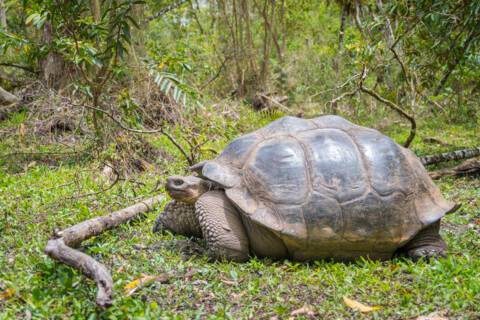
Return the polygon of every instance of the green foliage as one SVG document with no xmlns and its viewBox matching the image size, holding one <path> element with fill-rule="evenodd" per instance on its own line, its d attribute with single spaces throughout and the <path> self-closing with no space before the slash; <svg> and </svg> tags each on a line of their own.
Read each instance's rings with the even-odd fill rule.
<svg viewBox="0 0 480 320">
<path fill-rule="evenodd" d="M 154 67 L 150 69 L 150 74 L 161 91 L 166 95 L 172 97 L 175 103 L 187 107 L 193 102 L 197 106 L 201 107 L 202 105 L 199 99 L 199 93 L 192 87 L 178 78 L 175 74 L 163 71 L 158 71 Z"/>
</svg>

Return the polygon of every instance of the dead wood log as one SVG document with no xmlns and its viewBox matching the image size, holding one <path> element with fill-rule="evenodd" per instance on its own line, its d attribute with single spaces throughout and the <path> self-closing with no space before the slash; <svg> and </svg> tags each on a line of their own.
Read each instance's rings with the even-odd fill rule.
<svg viewBox="0 0 480 320">
<path fill-rule="evenodd" d="M 473 147 L 475 148 L 470 148 L 449 152 L 444 153 L 436 155 L 432 155 L 421 157 L 419 158 L 424 166 L 454 160 L 460 160 L 472 158 L 480 156 L 480 147 Z"/>
<path fill-rule="evenodd" d="M 459 165 L 451 168 L 447 168 L 430 172 L 428 173 L 432 179 L 438 179 L 445 176 L 461 176 L 473 174 L 480 174 L 480 157 L 471 159 L 465 161 Z"/>
<path fill-rule="evenodd" d="M 20 100 L 21 99 L 11 93 L 0 87 L 0 105 L 9 105 L 14 103 L 18 103 Z"/>
<path fill-rule="evenodd" d="M 82 241 L 100 234 L 106 230 L 114 228 L 152 209 L 154 205 L 164 200 L 164 195 L 158 195 L 138 203 L 127 208 L 116 211 L 106 216 L 98 217 L 87 220 L 66 229 L 62 231 L 56 232 L 53 238 L 49 240 L 45 249 L 45 253 L 52 258 L 80 270 L 83 274 L 96 282 L 98 289 L 96 300 L 97 305 L 101 307 L 107 307 L 112 304 L 113 282 L 109 271 L 103 264 L 95 260 L 91 257 L 73 248 L 80 245 Z"/>
</svg>

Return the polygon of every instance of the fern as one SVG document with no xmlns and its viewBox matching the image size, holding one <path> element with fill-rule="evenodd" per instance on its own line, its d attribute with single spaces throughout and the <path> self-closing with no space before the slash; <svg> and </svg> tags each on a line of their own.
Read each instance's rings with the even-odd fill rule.
<svg viewBox="0 0 480 320">
<path fill-rule="evenodd" d="M 172 98 L 177 104 L 181 105 L 185 108 L 190 108 L 193 104 L 199 107 L 203 107 L 203 106 L 199 98 L 199 94 L 197 90 L 184 82 L 180 79 L 175 74 L 168 72 L 163 71 L 159 71 L 154 68 L 150 68 L 149 72 L 152 77 L 159 88 L 164 94 Z"/>
</svg>

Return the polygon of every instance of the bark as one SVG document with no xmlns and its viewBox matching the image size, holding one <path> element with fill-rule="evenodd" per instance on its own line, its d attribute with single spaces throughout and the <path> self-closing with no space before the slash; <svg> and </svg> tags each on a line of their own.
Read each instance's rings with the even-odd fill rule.
<svg viewBox="0 0 480 320">
<path fill-rule="evenodd" d="M 475 157 L 480 156 L 480 147 L 471 148 L 463 149 L 451 152 L 441 153 L 443 154 L 425 156 L 419 158 L 424 166 L 454 160 L 458 160 L 467 159 Z"/>
<path fill-rule="evenodd" d="M 338 38 L 338 51 L 333 61 L 337 84 L 340 80 L 342 71 L 341 67 L 342 65 L 342 60 L 344 45 L 344 41 L 346 24 L 346 20 L 348 15 L 350 3 L 346 2 L 342 6 L 342 10 L 340 18 L 340 26 Z M 338 109 L 337 102 L 339 101 L 335 101 L 331 104 L 332 106 L 332 114 L 338 114 Z"/>
<path fill-rule="evenodd" d="M 58 54 L 50 49 L 48 53 L 45 58 L 40 61 L 40 73 L 42 81 L 49 87 L 57 88 L 61 88 L 63 86 L 67 76 L 65 68 L 65 64 L 63 58 Z M 49 21 L 45 22 L 42 37 L 42 43 L 48 47 L 52 44 L 53 40 L 53 30 L 52 25 Z"/>
<path fill-rule="evenodd" d="M 100 22 L 101 18 L 101 11 L 100 0 L 90 0 L 90 5 L 93 18 L 96 23 Z"/>
<path fill-rule="evenodd" d="M 4 0 L 0 0 L 0 26 L 5 30 L 7 30 L 7 26 L 6 11 L 5 2 Z"/>
<path fill-rule="evenodd" d="M 45 249 L 45 253 L 52 258 L 80 270 L 83 274 L 96 282 L 98 288 L 96 300 L 97 305 L 101 307 L 107 307 L 112 304 L 113 286 L 113 282 L 109 271 L 103 264 L 95 260 L 91 257 L 73 248 L 80 245 L 82 241 L 98 235 L 105 231 L 116 227 L 152 209 L 154 205 L 164 200 L 164 195 L 158 195 L 121 210 L 112 213 L 106 216 L 98 217 L 85 221 L 64 230 L 56 233 L 53 239 L 49 240 Z"/>
<path fill-rule="evenodd" d="M 19 102 L 21 100 L 18 97 L 5 90 L 1 87 L 0 88 L 0 105 L 7 105 Z"/>
<path fill-rule="evenodd" d="M 349 7 L 349 3 L 347 2 L 345 3 L 344 3 L 342 7 L 342 11 L 340 19 L 340 23 L 339 36 L 338 45 L 339 55 L 343 50 L 344 44 L 344 40 L 346 23 L 346 19 L 348 15 Z"/>
<path fill-rule="evenodd" d="M 263 51 L 263 55 L 261 71 L 260 78 L 261 83 L 260 84 L 261 89 L 259 91 L 263 91 L 267 83 L 269 72 L 269 61 L 271 45 L 271 37 L 269 33 L 269 1 L 265 0 L 263 9 L 262 14 L 264 21 L 264 28 Z M 272 6 L 271 11 L 271 22 L 273 22 L 275 12 L 275 8 L 276 7 Z M 272 29 L 274 28 L 272 25 Z"/>
<path fill-rule="evenodd" d="M 392 47 L 392 44 L 395 43 L 395 38 L 391 24 L 391 22 L 383 7 L 383 5 L 382 0 L 377 0 L 376 3 L 378 9 L 381 14 L 385 18 L 386 22 L 385 27 L 385 35 L 386 41 L 389 47 Z"/>
<path fill-rule="evenodd" d="M 445 176 L 463 176 L 467 175 L 480 174 L 480 158 L 470 159 L 465 161 L 459 165 L 452 168 L 448 168 L 435 171 L 428 173 L 432 179 L 438 179 Z"/>
</svg>

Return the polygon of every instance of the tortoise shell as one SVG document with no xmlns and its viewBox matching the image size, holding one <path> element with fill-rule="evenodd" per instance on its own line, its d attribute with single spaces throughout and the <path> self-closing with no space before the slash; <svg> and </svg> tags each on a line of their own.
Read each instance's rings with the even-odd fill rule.
<svg viewBox="0 0 480 320">
<path fill-rule="evenodd" d="M 272 231 L 282 239 L 291 255 L 298 260 L 322 257 L 348 258 L 352 256 L 366 255 L 376 258 L 389 258 L 394 251 L 413 237 L 423 228 L 439 220 L 454 205 L 445 200 L 431 180 L 417 157 L 411 152 L 375 130 L 355 125 L 338 116 L 324 116 L 311 119 L 304 119 L 288 116 L 279 119 L 256 131 L 233 140 L 216 159 L 203 163 L 200 167 L 202 176 L 217 183 L 224 188 L 227 196 L 240 210 L 244 218 Z"/>
</svg>

